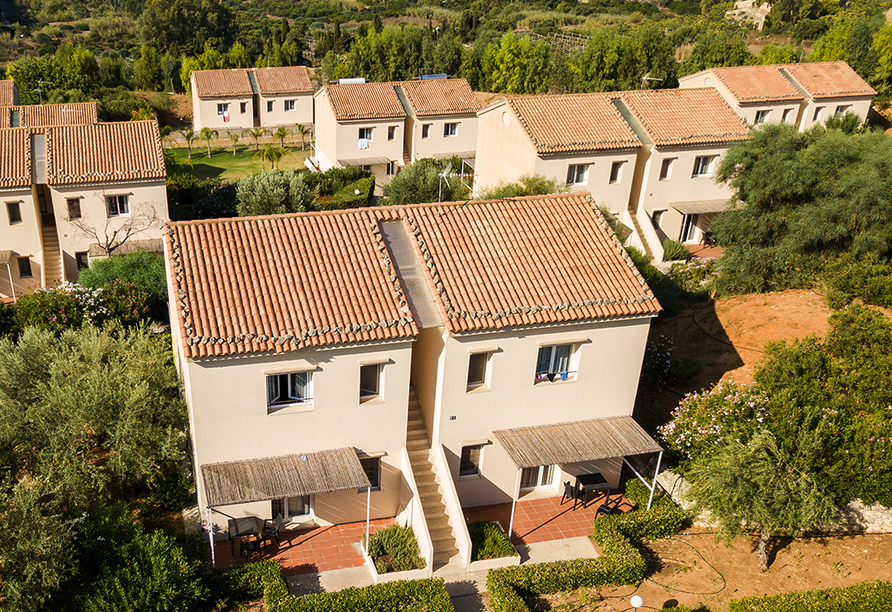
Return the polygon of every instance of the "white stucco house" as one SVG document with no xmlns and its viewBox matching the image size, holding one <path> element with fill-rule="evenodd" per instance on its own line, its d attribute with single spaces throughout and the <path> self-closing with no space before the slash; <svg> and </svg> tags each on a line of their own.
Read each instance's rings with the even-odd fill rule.
<svg viewBox="0 0 892 612">
<path fill-rule="evenodd" d="M 270 518 L 283 511 L 288 528 L 393 517 L 413 527 L 428 565 L 468 567 L 471 550 L 462 508 L 509 502 L 529 494 L 561 497 L 561 482 L 595 470 L 616 487 L 623 457 L 603 455 L 603 435 L 613 435 L 615 456 L 660 452 L 631 416 L 649 325 L 661 309 L 588 194 L 566 194 L 509 200 L 374 208 L 265 217 L 169 223 L 165 236 L 173 341 L 187 401 L 200 509 L 218 538 L 225 537 L 230 520 L 251 516 Z M 560 448 L 536 443 L 539 435 L 565 437 Z"/>
</svg>

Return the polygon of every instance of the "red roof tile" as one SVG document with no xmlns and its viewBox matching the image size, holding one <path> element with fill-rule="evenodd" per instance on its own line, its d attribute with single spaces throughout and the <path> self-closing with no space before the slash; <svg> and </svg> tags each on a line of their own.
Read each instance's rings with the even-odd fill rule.
<svg viewBox="0 0 892 612">
<path fill-rule="evenodd" d="M 12 112 L 19 111 L 19 122 L 21 127 L 41 128 L 45 127 L 67 125 L 82 125 L 98 123 L 97 102 L 87 102 L 83 103 L 75 103 L 36 105 L 12 106 L 0 107 L 0 128 L 12 127 Z"/>
<path fill-rule="evenodd" d="M 0 81 L 0 106 L 10 106 L 16 104 L 15 95 L 15 83 L 11 80 L 5 79 Z"/>
<path fill-rule="evenodd" d="M 162 179 L 166 177 L 166 167 L 164 161 L 158 125 L 155 120 L 111 123 L 99 123 L 91 125 L 52 127 L 46 128 L 47 158 L 47 183 L 52 185 L 82 183 L 98 183 L 150 179 Z"/>
<path fill-rule="evenodd" d="M 726 86 L 737 101 L 742 104 L 783 100 L 798 101 L 804 99 L 804 95 L 791 83 L 776 65 L 748 66 L 716 68 L 705 71 L 713 74 Z"/>
<path fill-rule="evenodd" d="M 244 69 L 228 69 L 224 70 L 215 70 L 193 71 L 192 76 L 194 92 L 199 98 L 245 96 L 253 94 L 253 89 L 248 75 L 248 71 Z"/>
<path fill-rule="evenodd" d="M 650 316 L 659 312 L 659 305 L 589 197 L 563 194 L 507 200 L 396 207 L 167 224 L 166 252 L 172 272 L 172 297 L 186 357 L 292 350 L 325 345 L 410 339 L 418 332 L 378 225 L 384 221 L 404 220 L 428 268 L 428 276 L 448 329 L 454 333 L 617 317 Z"/>
<path fill-rule="evenodd" d="M 31 133 L 29 129 L 0 129 L 0 188 L 26 187 L 31 185 Z"/>
<path fill-rule="evenodd" d="M 614 104 L 610 95 L 599 93 L 583 94 L 520 96 L 507 98 L 507 103 L 514 111 L 537 150 L 541 154 L 635 148 L 641 146 L 641 142 Z"/>
<path fill-rule="evenodd" d="M 692 144 L 715 144 L 748 139 L 749 129 L 745 122 L 736 114 L 713 88 L 691 89 L 640 90 L 611 94 L 626 105 L 656 146 L 674 146 Z"/>
<path fill-rule="evenodd" d="M 399 86 L 405 94 L 415 114 L 419 116 L 442 115 L 473 114 L 480 109 L 480 104 L 466 79 L 444 79 L 425 79 L 401 82 Z"/>
<path fill-rule="evenodd" d="M 338 121 L 351 120 L 397 118 L 403 118 L 407 114 L 396 92 L 395 83 L 352 83 L 350 84 L 329 84 L 325 86 L 333 110 Z"/>
<path fill-rule="evenodd" d="M 290 66 L 286 67 L 259 68 L 251 69 L 253 71 L 261 94 L 280 94 L 313 92 L 313 86 L 307 68 L 303 66 Z"/>
<path fill-rule="evenodd" d="M 821 62 L 783 65 L 782 70 L 787 74 L 814 99 L 841 97 L 870 96 L 876 95 L 876 91 L 853 70 L 846 62 L 840 61 L 833 62 Z"/>
</svg>

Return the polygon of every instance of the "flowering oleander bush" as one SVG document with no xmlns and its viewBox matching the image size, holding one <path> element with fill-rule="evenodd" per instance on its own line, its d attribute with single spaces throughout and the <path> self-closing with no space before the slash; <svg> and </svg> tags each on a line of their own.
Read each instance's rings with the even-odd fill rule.
<svg viewBox="0 0 892 612">
<path fill-rule="evenodd" d="M 707 293 L 712 287 L 713 281 L 718 275 L 716 258 L 695 258 L 686 261 L 673 264 L 668 274 L 685 292 L 693 294 Z"/>
<path fill-rule="evenodd" d="M 702 362 L 695 358 L 687 355 L 680 355 L 675 353 L 672 340 L 664 335 L 659 336 L 648 340 L 642 365 L 641 378 L 653 381 L 658 384 L 664 384 L 678 380 L 684 380 L 696 375 L 701 371 L 703 366 Z"/>
<path fill-rule="evenodd" d="M 116 320 L 125 325 L 133 325 L 144 319 L 148 312 L 146 292 L 129 282 L 117 280 L 109 283 L 103 288 L 92 289 L 68 282 L 64 282 L 53 288 L 38 288 L 33 292 L 20 297 L 15 307 L 15 319 L 19 328 L 34 327 L 50 331 L 58 335 L 69 329 L 77 329 L 87 324 L 100 325 L 111 320 Z"/>
</svg>

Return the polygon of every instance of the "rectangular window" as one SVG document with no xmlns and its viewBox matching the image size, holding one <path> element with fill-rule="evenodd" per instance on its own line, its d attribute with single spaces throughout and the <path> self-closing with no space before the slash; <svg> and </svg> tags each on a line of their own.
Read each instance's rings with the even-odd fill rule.
<svg viewBox="0 0 892 612">
<path fill-rule="evenodd" d="M 274 102 L 272 101 L 267 101 L 267 112 L 269 113 L 273 112 L 274 106 Z"/>
<path fill-rule="evenodd" d="M 576 184 L 583 184 L 585 181 L 585 176 L 587 165 L 583 164 L 578 164 L 574 165 L 569 165 L 567 175 L 567 185 Z"/>
<path fill-rule="evenodd" d="M 625 162 L 623 161 L 612 162 L 609 181 L 610 184 L 620 183 L 622 168 Z"/>
<path fill-rule="evenodd" d="M 386 166 L 386 175 L 388 176 L 392 176 L 395 174 L 396 170 L 395 162 L 388 162 Z"/>
<path fill-rule="evenodd" d="M 712 164 L 716 157 L 717 156 L 698 156 L 695 160 L 692 177 L 705 176 L 710 176 L 712 173 Z"/>
<path fill-rule="evenodd" d="M 835 114 L 837 118 L 841 117 L 851 110 L 851 105 L 841 105 L 836 107 Z"/>
<path fill-rule="evenodd" d="M 783 111 L 781 122 L 783 123 L 787 123 L 787 122 L 792 110 L 788 108 Z"/>
<path fill-rule="evenodd" d="M 18 257 L 17 260 L 19 271 L 19 278 L 32 278 L 33 276 L 31 268 L 30 259 L 27 257 Z"/>
<path fill-rule="evenodd" d="M 824 109 L 824 107 L 817 107 L 814 112 L 813 118 L 813 122 L 818 122 L 821 117 L 821 115 Z"/>
<path fill-rule="evenodd" d="M 492 352 L 483 352 L 469 355 L 469 360 L 467 380 L 467 391 L 472 391 L 478 389 L 489 388 L 490 372 L 490 367 Z"/>
<path fill-rule="evenodd" d="M 217 114 L 219 115 L 223 115 L 227 113 L 228 111 L 228 103 L 218 103 L 217 106 Z"/>
<path fill-rule="evenodd" d="M 295 100 L 285 100 L 284 103 L 284 111 L 294 111 L 295 109 Z"/>
<path fill-rule="evenodd" d="M 381 461 L 380 457 L 361 457 L 360 462 L 364 471 L 370 482 L 372 490 L 380 490 L 380 481 Z"/>
<path fill-rule="evenodd" d="M 373 399 L 380 398 L 381 381 L 383 369 L 383 364 L 375 364 L 371 365 L 364 365 L 360 367 L 360 400 L 365 401 Z"/>
<path fill-rule="evenodd" d="M 75 258 L 77 269 L 81 270 L 89 267 L 89 261 L 88 252 L 75 252 Z"/>
<path fill-rule="evenodd" d="M 106 201 L 108 216 L 111 217 L 129 214 L 129 203 L 127 195 L 118 195 L 114 196 L 107 196 Z"/>
<path fill-rule="evenodd" d="M 310 514 L 310 496 L 301 496 L 275 499 L 271 500 L 271 517 L 274 519 L 280 515 L 286 520 L 305 517 Z"/>
<path fill-rule="evenodd" d="M 247 110 L 247 102 L 241 102 L 240 105 L 240 113 L 242 114 L 246 114 Z"/>
<path fill-rule="evenodd" d="M 680 242 L 688 242 L 692 237 L 699 218 L 699 214 L 685 214 L 682 222 L 682 226 L 679 238 Z"/>
<path fill-rule="evenodd" d="M 421 138 L 424 139 L 428 138 L 430 130 L 431 124 L 423 124 L 422 127 L 422 133 Z"/>
<path fill-rule="evenodd" d="M 453 137 L 457 136 L 457 131 L 458 123 L 444 123 L 444 137 Z"/>
<path fill-rule="evenodd" d="M 21 212 L 20 202 L 6 202 L 7 207 L 9 222 L 10 225 L 22 223 L 22 219 Z"/>
<path fill-rule="evenodd" d="M 66 202 L 68 212 L 68 216 L 69 220 L 81 219 L 82 215 L 81 211 L 80 198 L 68 198 Z"/>
<path fill-rule="evenodd" d="M 474 476 L 479 475 L 480 470 L 483 445 L 462 446 L 459 471 L 459 477 Z"/>
<path fill-rule="evenodd" d="M 661 163 L 660 173 L 659 178 L 661 181 L 670 179 L 671 170 L 673 163 L 676 158 L 664 158 Z"/>
<path fill-rule="evenodd" d="M 522 489 L 530 489 L 552 485 L 554 477 L 554 465 L 545 465 L 531 468 L 526 468 L 522 469 L 520 487 Z"/>
<path fill-rule="evenodd" d="M 388 141 L 391 141 L 395 139 L 395 136 L 397 127 L 395 126 L 389 126 L 388 129 Z"/>
<path fill-rule="evenodd" d="M 762 124 L 766 122 L 770 111 L 768 110 L 760 110 L 756 112 L 754 124 Z"/>
<path fill-rule="evenodd" d="M 575 377 L 575 357 L 578 346 L 570 344 L 541 346 L 538 351 L 534 385 L 545 381 L 552 382 L 571 380 Z"/>
<path fill-rule="evenodd" d="M 659 230 L 660 226 L 661 219 L 663 215 L 666 211 L 664 210 L 657 210 L 652 213 L 651 217 L 651 221 L 654 229 Z"/>
<path fill-rule="evenodd" d="M 308 404 L 312 402 L 312 372 L 298 372 L 296 373 L 276 374 L 267 376 L 267 394 L 268 412 L 271 413 L 284 406 L 293 405 Z"/>
<path fill-rule="evenodd" d="M 372 141 L 373 133 L 373 128 L 368 127 L 366 128 L 359 128 L 359 139 L 362 140 Z"/>
</svg>

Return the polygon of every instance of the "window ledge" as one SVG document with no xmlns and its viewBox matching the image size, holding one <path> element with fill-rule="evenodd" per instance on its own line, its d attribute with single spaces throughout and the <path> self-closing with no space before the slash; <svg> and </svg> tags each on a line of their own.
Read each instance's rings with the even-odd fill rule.
<svg viewBox="0 0 892 612">
<path fill-rule="evenodd" d="M 477 384 L 479 385 L 468 386 L 466 390 L 466 394 L 470 394 L 483 393 L 489 392 L 492 390 L 485 384 Z"/>
<path fill-rule="evenodd" d="M 565 380 L 556 379 L 552 381 L 544 380 L 539 381 L 534 383 L 533 387 L 545 386 L 562 385 L 577 382 L 577 378 L 575 375 L 573 378 L 569 378 Z"/>
<path fill-rule="evenodd" d="M 300 404 L 288 404 L 277 406 L 268 406 L 268 415 L 292 414 L 296 413 L 311 412 L 315 410 L 314 403 L 302 403 Z"/>
<path fill-rule="evenodd" d="M 366 405 L 383 404 L 384 402 L 383 398 L 379 395 L 374 395 L 376 396 L 361 397 L 359 401 L 360 405 Z"/>
<path fill-rule="evenodd" d="M 476 474 L 460 476 L 459 477 L 459 481 L 470 480 L 479 479 L 483 476 L 479 473 Z"/>
</svg>

